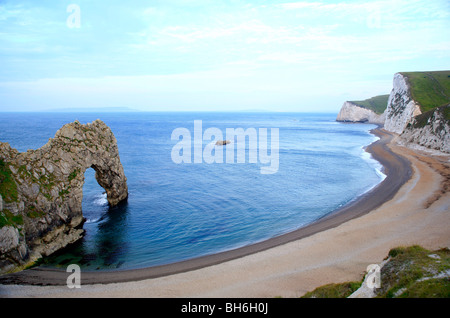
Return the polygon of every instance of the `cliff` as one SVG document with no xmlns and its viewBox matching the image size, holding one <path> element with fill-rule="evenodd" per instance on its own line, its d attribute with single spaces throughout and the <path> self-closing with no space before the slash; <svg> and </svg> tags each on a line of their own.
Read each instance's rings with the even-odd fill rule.
<svg viewBox="0 0 450 318">
<path fill-rule="evenodd" d="M 419 104 L 412 98 L 411 93 L 410 86 L 406 78 L 401 73 L 395 73 L 393 83 L 393 88 L 389 97 L 386 112 L 385 129 L 394 133 L 401 134 L 408 124 L 409 124 L 413 117 L 422 113 Z"/>
<path fill-rule="evenodd" d="M 400 135 L 400 142 L 406 145 L 414 147 L 417 145 L 432 149 L 435 149 L 443 152 L 450 153 L 450 142 L 449 138 L 450 124 L 449 108 L 450 98 L 450 71 L 438 71 L 436 72 L 420 72 L 398 73 L 394 74 L 393 88 L 389 97 L 386 113 L 385 129 Z"/>
<path fill-rule="evenodd" d="M 384 129 L 399 135 L 399 143 L 415 148 L 418 146 L 450 153 L 450 139 L 449 135 L 450 129 L 450 71 L 436 71 L 432 72 L 409 72 L 395 73 L 393 81 L 393 88 L 390 95 L 382 95 L 364 101 L 354 102 L 345 102 L 335 120 L 345 122 L 365 122 L 384 125 Z M 385 97 L 388 97 L 384 113 L 380 114 L 381 106 Z"/>
<path fill-rule="evenodd" d="M 417 145 L 428 148 L 438 150 L 445 153 L 450 153 L 450 126 L 449 122 L 450 104 L 449 104 L 427 112 L 423 114 L 419 115 L 412 119 L 410 123 L 406 126 L 401 135 L 401 143 L 413 148 Z"/>
<path fill-rule="evenodd" d="M 39 149 L 20 153 L 8 144 L 0 143 L 0 273 L 18 270 L 42 257 L 50 254 L 83 237 L 82 192 L 85 170 L 92 167 L 96 172 L 97 181 L 106 191 L 109 204 L 113 206 L 126 199 L 128 195 L 128 191 L 125 174 L 119 156 L 117 142 L 111 130 L 99 119 L 84 126 L 77 121 L 63 126 L 49 142 Z"/>
<path fill-rule="evenodd" d="M 384 125 L 385 117 L 384 113 L 378 114 L 374 111 L 363 106 L 350 101 L 346 101 L 343 105 L 338 115 L 336 120 L 340 122 L 357 122 L 379 124 Z"/>
</svg>

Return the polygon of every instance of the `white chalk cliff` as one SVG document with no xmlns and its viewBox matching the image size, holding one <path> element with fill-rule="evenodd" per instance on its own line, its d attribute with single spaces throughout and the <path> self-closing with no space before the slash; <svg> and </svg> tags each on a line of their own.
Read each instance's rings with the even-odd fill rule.
<svg viewBox="0 0 450 318">
<path fill-rule="evenodd" d="M 401 138 L 400 143 L 401 143 L 412 148 L 418 148 L 418 146 L 436 150 L 446 153 L 450 153 L 450 126 L 445 118 L 445 109 L 450 109 L 450 104 L 418 116 L 413 119 L 411 123 L 404 130 L 400 136 Z"/>
<path fill-rule="evenodd" d="M 384 124 L 384 129 L 399 135 L 399 142 L 402 144 L 412 148 L 418 148 L 423 147 L 440 151 L 446 153 L 450 153 L 450 126 L 449 121 L 446 116 L 449 112 L 450 104 L 438 107 L 422 114 L 420 104 L 416 101 L 412 97 L 410 84 L 407 77 L 400 73 L 395 73 L 393 81 L 393 88 L 389 96 L 386 110 L 381 116 L 370 110 L 359 106 L 351 102 L 345 102 L 340 111 L 336 120 L 343 122 L 364 122 L 378 124 Z"/>
<path fill-rule="evenodd" d="M 412 148 L 419 146 L 440 151 L 446 153 L 450 153 L 450 129 L 449 122 L 445 117 L 445 112 L 450 106 L 450 104 L 445 106 L 441 106 L 422 114 L 419 103 L 412 98 L 410 85 L 407 77 L 399 73 L 395 73 L 393 83 L 393 88 L 389 97 L 386 112 L 386 118 L 384 128 L 389 131 L 399 134 L 401 143 Z"/>
<path fill-rule="evenodd" d="M 387 130 L 399 134 L 401 134 L 406 127 L 412 120 L 412 118 L 422 113 L 418 103 L 413 100 L 408 82 L 406 77 L 399 73 L 394 74 L 393 87 L 388 100 L 388 104 L 385 112 L 386 116 L 384 127 Z"/>
<path fill-rule="evenodd" d="M 355 104 L 347 100 L 343 105 L 338 115 L 336 120 L 340 122 L 360 122 L 376 124 L 384 124 L 385 120 L 385 114 L 377 114 L 373 111 Z"/>
</svg>

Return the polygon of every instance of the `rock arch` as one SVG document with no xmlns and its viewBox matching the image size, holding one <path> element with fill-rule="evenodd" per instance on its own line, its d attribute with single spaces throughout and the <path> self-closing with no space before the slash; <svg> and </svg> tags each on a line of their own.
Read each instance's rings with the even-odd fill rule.
<svg viewBox="0 0 450 318">
<path fill-rule="evenodd" d="M 91 167 L 96 171 L 95 175 L 97 182 L 106 190 L 108 203 L 113 207 L 128 198 L 128 189 L 123 167 L 121 163 L 116 139 L 109 127 L 99 119 L 91 123 L 83 125 L 76 121 L 64 126 L 41 148 L 20 153 L 5 143 L 0 143 L 0 158 L 4 175 L 8 176 L 11 186 L 3 190 L 0 217 L 7 221 L 0 223 L 0 273 L 17 269 L 80 239 L 84 232 L 81 227 L 83 222 L 82 207 L 84 172 Z"/>
</svg>

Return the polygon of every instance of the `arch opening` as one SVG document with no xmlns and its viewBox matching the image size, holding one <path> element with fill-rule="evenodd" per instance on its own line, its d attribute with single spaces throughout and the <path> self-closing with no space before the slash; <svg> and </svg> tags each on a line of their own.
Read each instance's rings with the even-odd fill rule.
<svg viewBox="0 0 450 318">
<path fill-rule="evenodd" d="M 84 174 L 83 194 L 82 205 L 82 214 L 85 219 L 85 223 L 96 223 L 100 221 L 109 208 L 106 191 L 97 181 L 95 176 L 96 172 L 94 168 L 92 167 L 86 170 Z"/>
</svg>

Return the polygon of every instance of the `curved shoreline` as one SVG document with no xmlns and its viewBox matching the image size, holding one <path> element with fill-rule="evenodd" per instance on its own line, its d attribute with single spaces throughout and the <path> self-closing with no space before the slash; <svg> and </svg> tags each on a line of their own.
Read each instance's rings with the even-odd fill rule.
<svg viewBox="0 0 450 318">
<path fill-rule="evenodd" d="M 394 135 L 378 128 L 370 132 L 381 138 L 367 147 L 366 151 L 370 153 L 374 159 L 382 164 L 386 178 L 375 187 L 354 201 L 308 225 L 297 230 L 257 243 L 232 250 L 175 263 L 147 268 L 118 271 L 96 272 L 82 272 L 82 279 L 83 285 L 116 283 L 137 281 L 186 272 L 221 263 L 259 252 L 310 236 L 316 233 L 330 229 L 368 213 L 393 198 L 402 185 L 406 183 L 412 175 L 412 169 L 409 161 L 405 158 L 392 152 L 388 146 Z M 37 267 L 17 273 L 6 275 L 0 277 L 0 284 L 47 285 L 66 285 L 67 273 L 61 270 L 45 269 Z"/>
</svg>

